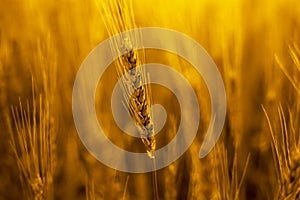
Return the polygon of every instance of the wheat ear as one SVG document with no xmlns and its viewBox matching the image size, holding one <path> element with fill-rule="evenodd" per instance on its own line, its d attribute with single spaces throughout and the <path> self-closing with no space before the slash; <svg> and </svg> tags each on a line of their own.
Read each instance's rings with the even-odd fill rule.
<svg viewBox="0 0 300 200">
<path fill-rule="evenodd" d="M 125 34 L 121 36 L 115 41 L 111 43 L 112 51 L 113 53 L 120 52 L 127 52 L 117 59 L 116 69 L 119 77 L 121 80 L 124 98 L 129 100 L 129 112 L 132 118 L 140 129 L 140 136 L 142 141 L 146 148 L 149 157 L 154 158 L 153 152 L 155 151 L 156 146 L 156 142 L 154 135 L 153 125 L 150 113 L 151 97 L 149 87 L 141 84 L 147 82 L 147 77 L 145 74 L 144 70 L 141 69 L 140 65 L 144 64 L 144 51 L 137 51 L 136 46 L 140 42 L 141 34 L 137 30 L 132 33 Z M 131 1 L 116 0 L 118 1 L 111 1 L 107 4 L 103 4 L 102 6 L 104 22 L 108 31 L 111 36 L 122 32 L 136 28 L 132 5 Z M 127 73 L 127 75 L 123 74 Z"/>
<path fill-rule="evenodd" d="M 53 142 L 53 130 L 51 126 L 50 119 L 49 103 L 48 100 L 40 95 L 36 98 L 34 91 L 34 85 L 32 88 L 33 93 L 32 98 L 32 104 L 31 106 L 28 100 L 24 108 L 20 99 L 19 107 L 13 107 L 11 109 L 15 127 L 15 135 L 10 122 L 10 117 L 7 117 L 10 131 L 11 141 L 11 146 L 15 155 L 20 173 L 21 184 L 22 184 L 24 190 L 24 194 L 27 199 L 33 199 L 37 200 L 44 199 L 51 199 L 52 197 L 51 191 L 53 182 L 53 171 L 55 162 L 53 154 L 54 143 Z"/>
<path fill-rule="evenodd" d="M 102 4 L 101 7 L 104 9 L 100 9 L 100 6 L 96 1 L 99 10 L 104 10 L 102 13 L 106 28 L 110 36 L 126 31 L 133 30 L 129 33 L 123 34 L 116 39 L 111 43 L 112 53 L 116 55 L 120 55 L 120 52 L 126 52 L 116 60 L 116 68 L 121 84 L 124 97 L 129 102 L 128 109 L 131 117 L 139 128 L 141 140 L 146 148 L 148 155 L 153 161 L 153 166 L 154 170 L 152 174 L 154 197 L 159 200 L 156 170 L 156 163 L 154 153 L 156 146 L 156 140 L 154 136 L 153 122 L 150 114 L 151 96 L 151 91 L 149 85 L 142 85 L 147 82 L 148 77 L 145 75 L 145 71 L 140 67 L 144 62 L 145 54 L 143 50 L 137 51 L 137 44 L 141 44 L 141 32 L 134 30 L 137 27 L 134 20 L 134 14 L 131 0 L 126 1 L 124 0 L 117 0 L 115 1 L 109 1 L 108 4 Z"/>
<path fill-rule="evenodd" d="M 240 198 L 240 195 L 241 187 L 245 178 L 248 166 L 250 159 L 250 154 L 248 154 L 241 177 L 239 177 L 238 170 L 238 152 L 236 148 L 234 151 L 234 155 L 231 169 L 228 167 L 231 165 L 228 160 L 228 153 L 226 148 L 223 143 L 218 143 L 214 151 L 214 156 L 213 161 L 215 166 L 214 169 L 214 177 L 216 181 L 217 200 L 218 199 L 231 199 L 236 200 Z"/>
<path fill-rule="evenodd" d="M 277 199 L 284 200 L 300 199 L 300 147 L 298 142 L 297 144 L 297 136 L 299 140 L 299 135 L 292 129 L 288 129 L 288 124 L 286 120 L 285 114 L 281 105 L 278 108 L 280 129 L 274 131 L 271 121 L 268 114 L 264 107 L 263 108 L 269 127 L 272 139 L 273 149 L 273 156 L 276 168 L 278 178 L 279 190 L 277 195 Z M 291 111 L 289 114 L 290 119 L 292 119 Z"/>
<path fill-rule="evenodd" d="M 300 70 L 300 51 L 299 46 L 295 43 L 289 46 L 289 52 L 292 60 L 294 64 L 294 68 L 290 68 L 291 72 L 285 67 L 277 56 L 274 57 L 279 67 L 287 78 L 295 90 L 294 97 L 294 102 L 291 107 L 286 114 L 281 104 L 278 108 L 279 123 L 279 127 L 276 129 L 273 128 L 269 117 L 266 110 L 263 108 L 269 127 L 271 133 L 273 148 L 273 152 L 276 169 L 278 178 L 279 190 L 276 198 L 284 200 L 283 199 L 287 200 L 294 199 L 300 199 L 300 139 L 299 130 L 296 128 L 299 127 L 299 122 L 300 114 L 299 116 L 300 100 L 299 96 L 300 94 L 300 90 L 299 86 L 300 82 L 299 76 Z"/>
</svg>

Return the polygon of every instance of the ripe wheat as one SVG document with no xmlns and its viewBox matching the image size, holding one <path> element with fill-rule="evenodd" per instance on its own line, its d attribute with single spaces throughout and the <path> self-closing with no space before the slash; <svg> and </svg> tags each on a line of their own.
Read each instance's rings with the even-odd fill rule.
<svg viewBox="0 0 300 200">
<path fill-rule="evenodd" d="M 150 113 L 151 97 L 150 88 L 142 84 L 147 82 L 147 78 L 144 71 L 140 66 L 144 63 L 144 51 L 138 51 L 135 46 L 139 42 L 141 36 L 138 31 L 134 31 L 134 35 L 129 33 L 119 37 L 117 40 L 112 43 L 112 51 L 114 55 L 117 52 L 126 52 L 122 56 L 117 59 L 116 67 L 118 75 L 122 80 L 122 85 L 121 85 L 125 99 L 129 100 L 129 112 L 132 118 L 139 127 L 141 139 L 147 150 L 149 157 L 154 158 L 153 153 L 156 147 L 156 142 L 154 135 L 153 125 Z M 105 24 L 110 36 L 117 34 L 121 32 L 136 28 L 131 0 L 130 1 L 117 0 L 119 1 L 113 1 L 107 4 L 108 5 L 102 4 L 104 12 L 103 16 Z M 127 73 L 127 75 L 123 74 Z"/>
</svg>

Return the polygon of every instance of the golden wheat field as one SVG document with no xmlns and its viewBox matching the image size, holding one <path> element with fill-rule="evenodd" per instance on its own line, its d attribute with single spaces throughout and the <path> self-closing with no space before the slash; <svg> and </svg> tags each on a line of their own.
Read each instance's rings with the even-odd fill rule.
<svg viewBox="0 0 300 200">
<path fill-rule="evenodd" d="M 43 0 L 0 0 L 0 200 L 17 199 L 106 199 L 143 200 L 164 199 L 168 200 L 203 199 L 261 199 L 300 200 L 300 2 L 296 0 L 267 0 L 263 1 L 229 0 L 139 0 L 63 0 L 59 1 Z M 168 88 L 154 84 L 139 88 L 129 98 L 129 111 L 136 124 L 151 127 L 156 120 L 149 117 L 150 103 L 161 104 L 167 113 L 166 120 L 161 130 L 154 136 L 150 129 L 147 135 L 140 134 L 142 139 L 130 137 L 122 132 L 115 123 L 110 108 L 112 91 L 120 75 L 142 63 L 161 63 L 177 70 L 189 81 L 195 91 L 201 112 L 197 134 L 192 144 L 180 158 L 164 168 L 145 173 L 127 173 L 106 166 L 92 156 L 82 143 L 75 127 L 72 112 L 72 92 L 76 75 L 83 61 L 97 45 L 114 34 L 136 27 L 159 27 L 175 30 L 185 34 L 201 44 L 215 62 L 221 74 L 226 89 L 227 111 L 223 131 L 214 148 L 206 157 L 199 159 L 198 154 L 211 118 L 211 104 L 208 90 L 202 77 L 188 61 L 173 53 L 156 49 L 145 49 L 141 51 L 132 51 L 111 63 L 98 83 L 94 102 L 98 120 L 107 136 L 115 145 L 132 152 L 148 152 L 149 160 L 154 151 L 163 147 L 176 135 L 181 116 L 179 103 Z M 123 91 L 128 89 L 127 80 L 123 80 Z M 189 132 L 189 127 L 185 127 L 184 132 Z M 112 43 L 112 49 L 119 47 Z M 186 51 L 193 54 L 193 48 Z M 177 80 L 171 80 L 175 86 Z"/>
</svg>

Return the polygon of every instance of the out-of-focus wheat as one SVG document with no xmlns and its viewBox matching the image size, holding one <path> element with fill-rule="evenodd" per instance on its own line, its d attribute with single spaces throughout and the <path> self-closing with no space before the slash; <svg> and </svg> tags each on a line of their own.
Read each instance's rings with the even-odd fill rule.
<svg viewBox="0 0 300 200">
<path fill-rule="evenodd" d="M 57 72 L 56 53 L 49 33 L 46 40 L 37 39 L 36 52 L 33 59 L 33 63 L 30 68 L 32 76 L 32 97 L 26 101 L 26 106 L 22 105 L 21 98 L 19 101 L 19 107 L 12 107 L 11 112 L 12 112 L 13 120 L 8 117 L 8 122 L 10 129 L 11 143 L 17 162 L 20 173 L 21 181 L 25 192 L 25 196 L 30 199 L 53 199 L 53 185 L 54 173 L 57 162 L 56 155 L 56 137 L 58 112 L 57 111 L 58 106 L 57 102 L 58 98 L 57 93 Z M 13 131 L 12 124 L 12 120 L 15 127 L 15 131 Z"/>
<path fill-rule="evenodd" d="M 96 199 L 95 194 L 95 188 L 94 181 L 91 177 L 87 177 L 86 182 L 86 200 L 94 200 Z"/>
<path fill-rule="evenodd" d="M 4 81 L 5 79 L 5 68 L 7 68 L 7 62 L 9 57 L 8 52 L 8 45 L 6 44 L 5 43 L 4 39 L 0 37 L 0 81 L 1 79 L 0 86 L 0 98 L 1 102 L 0 104 L 0 108 L 5 108 L 6 106 L 7 101 L 6 90 L 6 82 Z"/>
<path fill-rule="evenodd" d="M 300 155 L 299 136 L 299 132 L 296 132 L 294 128 L 293 121 L 287 121 L 284 110 L 281 105 L 278 108 L 279 122 L 279 126 L 274 128 L 265 108 L 264 110 L 269 126 L 271 134 L 273 147 L 274 162 L 275 162 L 277 171 L 279 192 L 277 195 L 277 199 L 283 199 L 287 200 L 298 199 L 300 196 Z M 293 120 L 292 115 L 290 111 L 288 117 Z"/>
<path fill-rule="evenodd" d="M 241 176 L 239 179 L 238 159 L 237 150 L 235 150 L 234 156 L 232 165 L 229 163 L 227 150 L 226 149 L 224 145 L 224 143 L 218 143 L 215 149 L 214 150 L 214 157 L 213 161 L 214 165 L 214 172 L 216 187 L 215 191 L 216 193 L 214 197 L 216 197 L 216 199 L 223 200 L 223 199 L 228 200 L 235 200 L 240 199 L 240 193 L 247 169 L 250 157 L 250 153 L 248 156 Z M 232 166 L 231 168 L 229 167 Z"/>
<path fill-rule="evenodd" d="M 275 56 L 276 61 L 278 64 L 278 65 L 290 82 L 299 95 L 300 95 L 300 55 L 300 47 L 295 43 L 294 43 L 290 46 L 289 47 L 289 52 L 290 54 L 295 67 L 293 67 L 289 69 L 286 68 L 277 56 Z"/>
<path fill-rule="evenodd" d="M 37 95 L 37 97 L 33 87 L 32 99 L 27 101 L 25 107 L 24 107 L 20 99 L 19 107 L 12 107 L 12 112 L 15 128 L 15 132 L 10 125 L 11 146 L 14 152 L 20 173 L 20 177 L 24 190 L 25 197 L 28 199 L 52 199 L 52 190 L 54 167 L 55 162 L 53 152 L 54 145 L 52 137 L 54 136 L 50 121 L 49 102 L 41 95 Z"/>
<path fill-rule="evenodd" d="M 299 126 L 300 114 L 299 110 L 300 102 L 299 92 L 300 76 L 300 64 L 299 62 L 300 54 L 297 44 L 292 44 L 294 45 L 289 47 L 289 52 L 293 61 L 294 67 L 288 70 L 276 56 L 276 60 L 280 68 L 288 79 L 294 88 L 296 92 L 292 93 L 293 98 L 292 103 L 290 107 L 288 107 L 288 111 L 284 111 L 283 106 L 280 104 L 278 107 L 278 118 L 277 120 L 279 125 L 276 126 L 271 120 L 267 111 L 263 108 L 270 129 L 273 147 L 273 155 L 276 166 L 278 181 L 279 193 L 277 194 L 277 198 L 286 200 L 299 199 L 300 197 L 300 141 Z M 290 70 L 293 72 L 290 76 Z"/>
</svg>

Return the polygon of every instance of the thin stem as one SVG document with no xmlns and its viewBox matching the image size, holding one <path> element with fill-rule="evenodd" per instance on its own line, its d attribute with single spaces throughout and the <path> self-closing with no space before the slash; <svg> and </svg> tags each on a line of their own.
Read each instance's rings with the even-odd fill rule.
<svg viewBox="0 0 300 200">
<path fill-rule="evenodd" d="M 124 188 L 123 196 L 122 199 L 125 200 L 126 196 L 126 192 L 127 192 L 128 185 L 130 174 L 128 174 L 126 180 Z"/>
<path fill-rule="evenodd" d="M 157 175 L 156 166 L 156 161 L 155 157 L 152 159 L 153 163 L 153 168 L 154 170 L 152 172 L 152 176 L 153 186 L 154 196 L 156 200 L 159 200 L 158 185 Z"/>
</svg>

